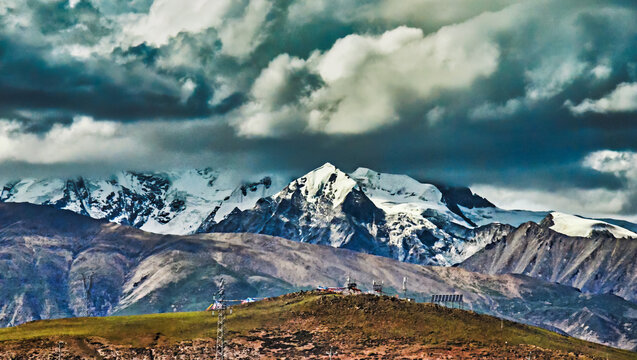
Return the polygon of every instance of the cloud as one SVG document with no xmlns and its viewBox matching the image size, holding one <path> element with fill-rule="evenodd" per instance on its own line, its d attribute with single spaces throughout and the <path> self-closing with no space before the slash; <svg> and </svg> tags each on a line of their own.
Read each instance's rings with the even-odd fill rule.
<svg viewBox="0 0 637 360">
<path fill-rule="evenodd" d="M 574 115 L 581 115 L 590 112 L 598 113 L 629 112 L 637 111 L 637 83 L 621 83 L 610 93 L 598 100 L 586 99 L 575 106 L 570 100 L 565 101 L 565 105 Z"/>
<path fill-rule="evenodd" d="M 488 199 L 498 206 L 508 209 L 520 209 L 538 211 L 552 211 L 556 210 L 584 216 L 615 216 L 622 211 L 625 205 L 626 194 L 622 192 L 612 191 L 604 189 L 562 189 L 558 191 L 551 191 L 532 189 L 523 189 L 508 187 L 499 187 L 483 184 L 475 184 L 470 187 L 476 193 Z"/>
<path fill-rule="evenodd" d="M 145 152 L 144 145 L 124 133 L 121 124 L 114 122 L 97 122 L 89 117 L 76 117 L 70 125 L 54 125 L 50 130 L 43 134 L 36 134 L 27 132 L 23 125 L 16 121 L 0 120 L 0 161 L 19 161 L 34 164 L 48 164 L 70 162 L 86 162 L 98 159 L 110 161 L 124 157 L 133 152 L 141 154 Z"/>
<path fill-rule="evenodd" d="M 228 0 L 190 0 L 187 7 L 182 2 L 177 0 L 155 0 L 150 8 L 148 13 L 126 19 L 122 30 L 133 46 L 144 42 L 154 45 L 165 45 L 173 37 L 182 32 L 196 33 L 211 27 L 216 27 L 221 25 L 225 16 L 232 7 L 232 1 Z"/>
<path fill-rule="evenodd" d="M 494 71 L 498 63 L 499 51 L 496 44 L 476 34 L 473 23 L 444 28 L 427 37 L 420 29 L 399 27 L 377 36 L 350 35 L 337 41 L 330 49 L 322 53 L 317 52 L 305 60 L 284 55 L 277 58 L 258 77 L 252 90 L 253 102 L 245 105 L 239 117 L 238 126 L 242 134 L 257 136 L 269 136 L 301 129 L 306 131 L 333 134 L 355 134 L 367 132 L 398 121 L 401 104 L 419 101 L 425 101 L 437 91 L 448 89 L 466 88 L 478 77 L 487 76 Z M 286 81 L 297 81 L 302 78 L 289 76 L 283 69 L 306 72 L 320 77 L 321 86 L 283 106 L 276 106 L 277 100 L 291 86 Z M 254 116 L 247 116 L 246 112 L 253 112 L 258 109 L 258 122 Z M 282 127 L 284 123 L 290 125 L 290 130 Z M 313 79 L 308 75 L 303 79 Z M 265 87 L 268 91 L 259 91 Z"/>
<path fill-rule="evenodd" d="M 264 39 L 267 33 L 267 29 L 264 29 L 267 17 L 270 12 L 272 5 L 268 0 L 251 0 L 244 10 L 243 16 L 230 20 L 220 29 L 219 34 L 221 40 L 223 44 L 222 49 L 222 53 L 242 59 L 251 53 Z"/>
<path fill-rule="evenodd" d="M 619 212 L 634 215 L 637 211 L 637 152 L 633 151 L 623 151 L 601 150 L 590 153 L 583 161 L 583 165 L 602 173 L 606 173 L 614 175 L 615 177 L 624 182 L 624 186 L 619 193 L 622 195 L 623 204 Z"/>
<path fill-rule="evenodd" d="M 283 54 L 272 60 L 255 81 L 250 92 L 251 101 L 244 105 L 238 110 L 238 114 L 233 123 L 240 136 L 275 136 L 283 132 L 287 132 L 295 127 L 301 131 L 303 127 L 303 123 L 307 121 L 304 102 L 309 102 L 308 96 L 312 91 L 312 78 L 316 82 L 316 77 L 308 71 L 306 61 Z"/>
<path fill-rule="evenodd" d="M 208 99 L 202 99 L 198 102 L 182 103 L 183 89 L 179 79 L 163 75 L 138 64 L 127 67 L 118 66 L 112 62 L 101 59 L 86 59 L 81 61 L 73 58 L 55 56 L 38 46 L 30 46 L 20 41 L 19 36 L 11 39 L 0 36 L 0 115 L 13 116 L 17 110 L 56 110 L 74 115 L 88 115 L 93 117 L 126 120 L 158 118 L 192 117 L 208 115 L 213 111 L 207 105 Z"/>
<path fill-rule="evenodd" d="M 485 184 L 512 192 L 501 196 L 513 204 L 529 199 L 537 206 L 576 211 L 567 201 L 569 197 L 586 211 L 602 210 L 628 216 L 637 200 L 632 174 L 598 170 L 581 160 L 604 149 L 620 149 L 622 153 L 637 153 L 635 116 L 630 95 L 637 78 L 637 48 L 633 45 L 637 29 L 637 6 L 629 1 L 553 0 L 368 0 L 359 2 L 342 0 L 195 0 L 187 2 L 172 0 L 57 0 L 0 0 L 0 116 L 4 137 L 19 149 L 16 140 L 63 154 L 58 157 L 23 146 L 23 154 L 4 147 L 0 173 L 17 175 L 27 172 L 46 174 L 64 169 L 70 173 L 227 164 L 297 174 L 329 160 L 349 171 L 361 165 L 382 171 L 406 173 L 432 181 L 455 184 Z M 61 140 L 67 132 L 98 144 L 133 143 L 110 152 L 91 151 Z M 77 122 L 84 118 L 93 120 L 83 123 L 98 132 L 92 135 Z"/>
<path fill-rule="evenodd" d="M 511 116 L 522 109 L 524 105 L 523 100 L 517 99 L 508 99 L 504 105 L 498 105 L 491 103 L 485 103 L 471 110 L 470 109 L 469 118 L 476 120 L 503 119 Z"/>
<path fill-rule="evenodd" d="M 618 177 L 625 178 L 637 183 L 637 152 L 629 151 L 600 150 L 589 154 L 583 161 L 583 165 L 603 173 L 611 173 Z"/>
<path fill-rule="evenodd" d="M 600 150 L 589 153 L 579 162 L 583 170 L 590 169 L 600 174 L 609 175 L 617 179 L 621 184 L 619 188 L 607 188 L 599 185 L 591 188 L 582 188 L 573 183 L 571 187 L 557 188 L 553 190 L 521 188 L 483 184 L 474 184 L 472 189 L 495 203 L 511 209 L 526 209 L 546 211 L 558 209 L 562 211 L 588 216 L 619 216 L 633 221 L 637 220 L 635 200 L 637 200 L 637 152 L 629 151 Z"/>
<path fill-rule="evenodd" d="M 426 120 L 430 126 L 434 126 L 438 123 L 444 118 L 446 111 L 444 107 L 436 106 L 427 112 L 426 117 L 425 115 Z"/>
<path fill-rule="evenodd" d="M 222 44 L 221 53 L 244 60 L 264 39 L 268 32 L 265 27 L 267 18 L 273 6 L 269 0 L 230 1 L 226 0 L 194 0 L 189 2 L 188 6 L 184 6 L 182 1 L 176 0 L 155 0 L 147 13 L 120 18 L 123 34 L 119 41 L 125 45 L 137 45 L 145 43 L 155 46 L 161 46 L 169 44 L 172 39 L 181 33 L 197 34 L 209 29 L 216 29 L 220 40 Z"/>
</svg>

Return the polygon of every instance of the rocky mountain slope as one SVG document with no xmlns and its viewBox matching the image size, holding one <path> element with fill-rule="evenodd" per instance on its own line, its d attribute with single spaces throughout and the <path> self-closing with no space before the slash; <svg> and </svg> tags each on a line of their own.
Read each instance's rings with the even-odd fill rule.
<svg viewBox="0 0 637 360">
<path fill-rule="evenodd" d="M 493 360 L 507 359 L 596 360 L 637 360 L 637 353 L 608 347 L 568 337 L 545 330 L 463 310 L 370 295 L 345 296 L 315 292 L 301 292 L 233 307 L 226 320 L 226 350 L 228 359 L 326 359 L 331 349 L 337 359 L 470 359 Z M 54 358 L 111 359 L 171 359 L 177 357 L 187 359 L 214 358 L 216 317 L 202 311 L 196 312 L 114 317 L 80 318 L 32 322 L 19 327 L 0 329 L 0 359 Z"/>
<path fill-rule="evenodd" d="M 606 223 L 578 218 L 568 215 L 554 213 L 547 216 L 539 225 L 531 222 L 524 224 L 504 238 L 485 247 L 460 265 L 468 270 L 491 274 L 513 273 L 526 275 L 545 280 L 575 287 L 586 293 L 606 293 L 615 294 L 633 302 L 637 301 L 637 238 L 628 237 L 632 232 Z M 563 233 L 578 235 L 570 236 Z M 621 235 L 626 237 L 616 238 Z"/>
<path fill-rule="evenodd" d="M 24 204 L 0 204 L 0 325 L 14 325 L 31 320 L 74 316 L 153 313 L 204 309 L 210 303 L 220 277 L 227 281 L 227 298 L 263 297 L 282 294 L 290 291 L 342 284 L 348 274 L 365 290 L 370 289 L 372 281 L 384 281 L 386 291 L 391 294 L 401 288 L 403 277 L 408 278 L 409 295 L 421 301 L 435 294 L 463 294 L 470 309 L 562 331 L 580 338 L 630 349 L 637 347 L 637 328 L 633 326 L 637 317 L 637 305 L 616 296 L 584 294 L 574 288 L 547 282 L 521 275 L 490 275 L 474 273 L 460 268 L 422 266 L 336 248 L 302 243 L 269 236 L 246 234 L 203 234 L 187 236 L 159 235 L 46 207 Z"/>
</svg>

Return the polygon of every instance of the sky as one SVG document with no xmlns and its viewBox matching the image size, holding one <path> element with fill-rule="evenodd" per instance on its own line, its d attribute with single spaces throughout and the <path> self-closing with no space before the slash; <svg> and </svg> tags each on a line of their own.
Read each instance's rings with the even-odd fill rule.
<svg viewBox="0 0 637 360">
<path fill-rule="evenodd" d="M 64 176 L 105 176 L 119 170 L 149 171 L 212 166 L 247 174 L 266 171 L 300 175 L 328 161 L 348 172 L 362 166 L 383 172 L 406 173 L 420 180 L 467 186 L 505 208 L 550 209 L 591 216 L 609 216 L 637 220 L 637 3 L 633 1 L 543 0 L 518 1 L 498 0 L 104 0 L 0 0 L 0 178 Z"/>
</svg>

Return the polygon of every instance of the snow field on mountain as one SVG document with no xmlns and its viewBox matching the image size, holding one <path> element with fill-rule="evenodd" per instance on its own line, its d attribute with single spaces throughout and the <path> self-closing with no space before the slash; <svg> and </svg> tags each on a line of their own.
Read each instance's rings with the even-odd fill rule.
<svg viewBox="0 0 637 360">
<path fill-rule="evenodd" d="M 552 212 L 551 215 L 554 224 L 550 228 L 555 231 L 569 236 L 580 237 L 588 237 L 592 236 L 594 231 L 607 231 L 617 238 L 637 238 L 637 234 L 621 227 L 602 221 L 582 218 L 574 215 L 571 215 L 558 212 Z"/>
</svg>

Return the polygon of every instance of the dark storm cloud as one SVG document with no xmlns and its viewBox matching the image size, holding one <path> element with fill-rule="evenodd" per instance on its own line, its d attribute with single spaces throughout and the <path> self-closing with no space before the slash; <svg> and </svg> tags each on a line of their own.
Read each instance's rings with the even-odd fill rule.
<svg viewBox="0 0 637 360">
<path fill-rule="evenodd" d="M 64 36 L 70 41 L 86 43 L 91 42 L 95 42 L 110 32 L 109 23 L 103 20 L 98 10 L 89 2 L 79 2 L 71 11 L 69 8 L 69 2 L 60 0 L 48 2 L 42 2 L 31 0 L 26 1 L 33 10 L 33 26 L 38 27 L 41 33 L 45 35 L 55 35 L 61 32 L 65 32 Z M 76 27 L 79 23 L 83 27 Z"/>
<path fill-rule="evenodd" d="M 203 116 L 210 114 L 207 104 L 208 97 L 213 91 L 200 86 L 194 97 L 184 104 L 181 100 L 179 83 L 173 79 L 157 76 L 137 67 L 124 68 L 99 60 L 89 63 L 74 60 L 63 63 L 50 62 L 42 49 L 26 45 L 5 37 L 0 37 L 0 110 L 6 116 L 17 110 L 56 110 L 73 114 L 85 114 L 101 118 L 127 120 L 161 118 L 177 118 Z"/>
<path fill-rule="evenodd" d="M 588 99 L 603 99 L 622 83 L 637 83 L 637 7 L 632 1 L 507 1 L 503 0 L 422 2 L 413 0 L 327 1 L 277 1 L 259 0 L 232 2 L 221 20 L 212 19 L 197 30 L 177 31 L 164 41 L 153 33 L 131 35 L 130 27 L 153 23 L 159 15 L 153 12 L 151 0 L 123 1 L 81 0 L 72 9 L 68 1 L 28 1 L 1 16 L 0 20 L 0 118 L 19 122 L 21 132 L 45 134 L 55 125 L 69 129 L 79 114 L 114 123 L 116 137 L 134 136 L 152 154 L 175 154 L 173 159 L 150 162 L 159 167 L 181 165 L 203 166 L 219 157 L 250 159 L 256 169 L 300 173 L 329 160 L 348 171 L 360 166 L 456 185 L 484 184 L 511 189 L 559 192 L 569 189 L 626 192 L 626 201 L 617 213 L 634 214 L 637 178 L 593 169 L 582 162 L 589 154 L 605 149 L 637 153 L 637 113 L 629 111 L 574 114 L 572 108 Z M 25 157 L 23 162 L 3 162 L 2 168 L 33 172 L 39 165 Z M 129 168 L 148 162 L 148 155 L 133 154 L 118 166 Z M 94 50 L 86 57 L 68 55 L 64 47 L 82 45 Z M 44 173 L 73 168 L 73 160 L 42 166 Z M 193 22 L 177 13 L 166 17 L 173 28 Z M 32 25 L 21 32 L 7 26 L 21 15 Z M 265 5 L 262 18 L 246 10 L 254 5 Z M 95 171 L 83 162 L 76 169 Z M 254 24 L 260 25 L 254 35 L 248 30 Z M 154 0 L 165 5 L 171 0 Z"/>
</svg>

